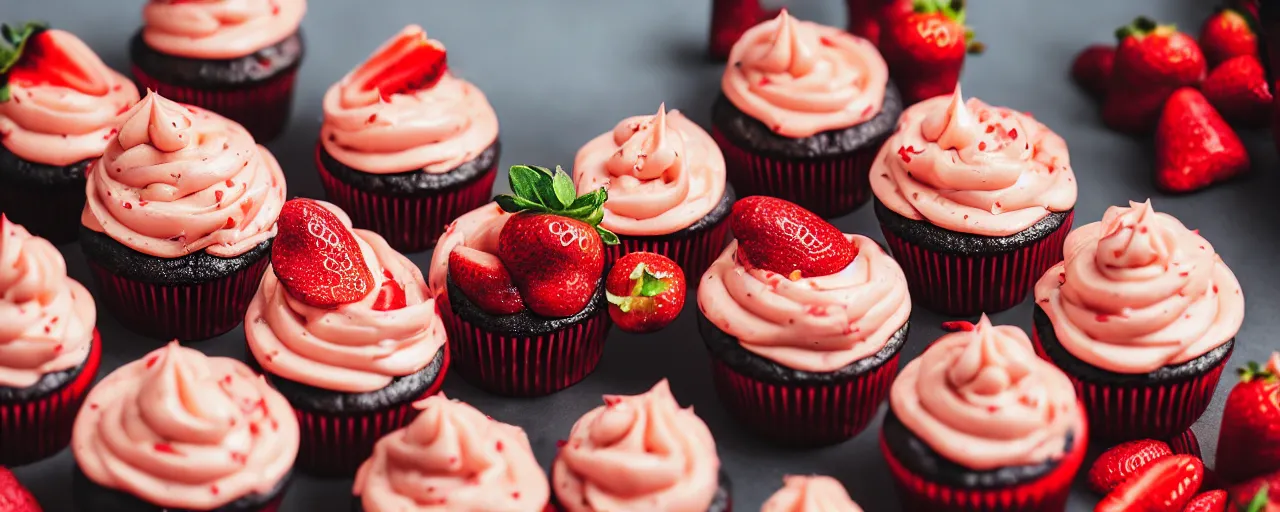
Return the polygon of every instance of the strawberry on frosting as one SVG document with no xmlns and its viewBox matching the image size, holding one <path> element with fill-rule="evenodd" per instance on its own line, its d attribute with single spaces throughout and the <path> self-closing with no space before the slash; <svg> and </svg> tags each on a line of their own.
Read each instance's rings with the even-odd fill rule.
<svg viewBox="0 0 1280 512">
<path fill-rule="evenodd" d="M 767 500 L 762 507 L 761 512 L 862 512 L 861 508 L 853 501 L 841 483 L 835 479 L 827 476 L 801 476 L 793 475 L 784 477 L 784 486 Z"/>
<path fill-rule="evenodd" d="M 450 256 L 457 247 L 465 247 L 497 258 L 499 234 L 512 214 L 505 211 L 496 203 L 490 203 L 463 215 L 448 225 L 445 232 L 435 246 L 430 262 L 429 277 L 430 288 L 435 296 L 442 296 L 447 293 L 447 279 L 449 275 L 449 264 Z"/>
<path fill-rule="evenodd" d="M 596 137 L 581 148 L 576 157 L 574 171 L 578 192 L 586 193 L 606 186 L 609 191 L 609 200 L 604 207 L 605 213 L 601 225 L 619 234 L 643 236 L 664 235 L 686 228 L 709 214 L 722 200 L 725 192 L 726 162 L 714 140 L 701 128 L 677 111 L 668 112 L 663 104 L 655 115 L 630 117 L 617 124 L 613 131 Z"/>
<path fill-rule="evenodd" d="M 84 362 L 91 349 L 96 319 L 95 301 L 82 285 L 68 277 L 64 258 L 53 245 L 45 240 L 32 235 L 0 214 L 0 387 L 23 388 L 36 384 L 45 374 L 70 369 Z"/>
<path fill-rule="evenodd" d="M 306 0 L 212 0 L 204 1 L 150 0 L 142 11 L 144 25 L 141 36 L 148 46 L 165 54 L 198 59 L 232 59 L 247 56 L 282 41 L 297 32 L 306 9 Z"/>
<path fill-rule="evenodd" d="M 24 160 L 57 166 L 65 166 L 100 156 L 114 132 L 116 117 L 139 99 L 138 91 L 130 80 L 107 67 L 87 45 L 70 33 L 29 23 L 21 27 L 9 27 L 10 32 L 21 35 L 20 50 L 10 54 L 14 61 L 6 77 L 7 85 L 0 86 L 0 142 L 8 150 Z"/>
<path fill-rule="evenodd" d="M 89 170 L 86 207 L 81 220 L 85 227 L 105 234 L 136 251 L 159 258 L 176 258 L 201 251 L 220 257 L 235 257 L 275 236 L 276 221 L 285 198 L 285 180 L 279 164 L 266 148 L 256 144 L 250 134 L 241 126 L 221 116 L 196 107 L 178 104 L 151 92 L 124 114 L 117 134 L 109 141 L 105 154 Z"/>
<path fill-rule="evenodd" d="M 1120 373 L 1144 373 L 1190 361 L 1232 340 L 1243 323 L 1244 299 L 1239 282 L 1208 241 L 1171 216 L 1154 211 L 1149 201 L 1108 208 L 1101 221 L 1085 225 L 1070 233 L 1065 242 L 1064 261 L 1049 269 L 1035 286 L 1037 305 L 1051 320 L 1056 338 L 1069 353 L 1093 366 Z"/>
</svg>

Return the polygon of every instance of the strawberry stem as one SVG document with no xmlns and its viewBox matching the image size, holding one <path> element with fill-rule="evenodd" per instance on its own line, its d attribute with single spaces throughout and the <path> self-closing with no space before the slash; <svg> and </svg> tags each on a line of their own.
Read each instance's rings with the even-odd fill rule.
<svg viewBox="0 0 1280 512">
<path fill-rule="evenodd" d="M 1125 38 L 1132 37 L 1141 38 L 1147 36 L 1161 27 L 1156 21 L 1144 16 L 1139 16 L 1133 20 L 1130 24 L 1118 28 L 1115 33 L 1117 40 L 1122 42 Z"/>
<path fill-rule="evenodd" d="M 664 292 L 670 288 L 669 283 L 662 278 L 665 277 L 671 277 L 652 273 L 644 262 L 638 264 L 629 277 L 635 284 L 631 292 L 632 297 L 654 297 Z"/>
<path fill-rule="evenodd" d="M 1245 366 L 1237 370 L 1241 383 L 1248 383 L 1257 380 L 1276 381 L 1280 378 L 1259 363 L 1250 361 Z"/>
<path fill-rule="evenodd" d="M 615 245 L 620 242 L 615 234 L 599 225 L 603 217 L 603 206 L 608 198 L 607 189 L 603 187 L 579 196 L 571 177 L 558 165 L 554 171 L 543 167 L 523 165 L 510 167 L 508 179 L 513 193 L 498 195 L 495 200 L 503 210 L 512 213 L 527 211 L 552 214 L 579 220 L 593 227 L 606 245 Z"/>
<path fill-rule="evenodd" d="M 7 24 L 0 24 L 0 37 L 7 45 L 0 45 L 0 102 L 7 102 L 10 96 L 9 77 L 11 71 L 21 60 L 25 52 L 27 43 L 48 28 L 47 23 L 36 21 L 29 21 L 15 28 Z"/>
<path fill-rule="evenodd" d="M 1269 502 L 1268 491 L 1268 484 L 1264 483 L 1258 492 L 1246 506 L 1241 509 L 1246 512 L 1261 512 L 1265 509 Z"/>
</svg>

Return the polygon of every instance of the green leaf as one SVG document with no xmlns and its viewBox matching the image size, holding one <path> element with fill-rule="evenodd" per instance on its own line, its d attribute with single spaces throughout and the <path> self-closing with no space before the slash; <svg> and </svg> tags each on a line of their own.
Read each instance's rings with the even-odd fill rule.
<svg viewBox="0 0 1280 512">
<path fill-rule="evenodd" d="M 503 194 L 498 196 L 494 199 L 505 212 L 512 213 L 516 213 L 528 210 L 540 212 L 544 212 L 548 211 L 544 206 L 520 197 L 512 195 Z"/>
<path fill-rule="evenodd" d="M 607 199 L 607 193 L 606 188 L 602 187 L 577 197 L 570 206 L 569 209 L 576 209 L 582 207 L 600 208 L 604 204 Z"/>
<path fill-rule="evenodd" d="M 591 226 L 598 227 L 603 218 L 604 212 L 603 208 L 595 208 L 589 211 L 588 215 L 578 219 Z"/>
<path fill-rule="evenodd" d="M 1267 507 L 1269 499 L 1268 496 L 1268 485 L 1265 483 L 1262 487 L 1245 508 L 1245 512 L 1261 512 Z"/>
<path fill-rule="evenodd" d="M 0 85 L 0 103 L 8 102 L 10 98 L 10 86 L 6 83 L 4 85 Z"/>
<path fill-rule="evenodd" d="M 670 284 L 660 276 L 653 273 L 643 264 L 638 265 L 631 275 L 632 279 L 637 281 L 633 288 L 632 295 L 647 297 L 654 297 L 664 292 L 670 288 Z"/>
<path fill-rule="evenodd" d="M 620 243 L 616 234 L 600 226 L 596 225 L 595 228 L 597 232 L 601 237 L 602 240 L 605 245 L 617 245 Z"/>
<path fill-rule="evenodd" d="M 509 181 L 514 195 L 520 198 L 532 201 L 536 201 L 537 197 L 535 190 L 538 182 L 541 178 L 541 173 L 531 167 L 522 165 L 511 166 L 509 173 Z"/>
<path fill-rule="evenodd" d="M 561 167 L 557 166 L 553 178 L 552 182 L 554 194 L 563 207 L 571 205 L 575 202 L 577 193 L 573 180 Z"/>
</svg>

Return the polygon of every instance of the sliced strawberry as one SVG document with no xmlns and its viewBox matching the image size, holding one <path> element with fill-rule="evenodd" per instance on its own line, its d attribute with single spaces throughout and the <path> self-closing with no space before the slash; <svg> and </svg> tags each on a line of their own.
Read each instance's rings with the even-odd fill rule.
<svg viewBox="0 0 1280 512">
<path fill-rule="evenodd" d="M 361 300 L 372 291 L 374 280 L 353 234 L 331 211 L 314 200 L 301 198 L 285 202 L 278 221 L 278 234 L 274 242 L 271 258 L 274 272 L 290 295 L 298 300 L 317 307 L 332 307 Z"/>
<path fill-rule="evenodd" d="M 1095 512 L 1179 512 L 1195 495 L 1202 481 L 1204 469 L 1203 464 L 1199 459 L 1186 455 L 1174 455 L 1162 458 L 1146 466 L 1139 472 L 1119 485 L 1097 505 Z"/>
<path fill-rule="evenodd" d="M 405 290 L 388 270 L 383 270 L 384 279 L 374 303 L 372 309 L 376 311 L 391 311 L 401 309 L 407 306 L 407 300 Z"/>
<path fill-rule="evenodd" d="M 615 324 L 625 332 L 646 333 L 658 331 L 673 322 L 684 306 L 686 281 L 683 271 L 675 262 L 663 255 L 647 252 L 633 252 L 622 257 L 613 266 L 606 279 L 607 298 L 610 304 L 609 313 Z"/>
<path fill-rule="evenodd" d="M 848 266 L 857 255 L 857 247 L 850 242 L 840 230 L 815 214 L 791 202 L 767 196 L 751 196 L 740 200 L 732 207 L 731 228 L 738 241 L 739 251 L 752 266 L 793 278 L 823 276 L 836 273 Z"/>
<path fill-rule="evenodd" d="M 508 315 L 518 313 L 524 310 L 525 306 L 519 292 L 512 282 L 510 275 L 497 256 L 464 246 L 456 246 L 447 259 L 450 278 L 463 294 L 485 312 L 495 315 Z"/>
<path fill-rule="evenodd" d="M 7 512 L 41 512 L 42 508 L 28 490 L 20 483 L 9 469 L 0 466 L 0 511 Z"/>
<path fill-rule="evenodd" d="M 13 83 L 67 87 L 87 94 L 100 95 L 108 93 L 108 84 L 101 74 L 82 65 L 83 60 L 97 60 L 97 56 L 77 41 L 71 35 L 64 32 L 48 30 L 44 24 L 29 22 L 19 27 L 0 26 L 0 35 L 14 48 L 9 52 L 0 52 L 9 58 L 7 62 L 0 61 L 0 75 L 4 75 Z"/>
<path fill-rule="evenodd" d="M 1149 439 L 1126 442 L 1107 450 L 1095 461 L 1088 474 L 1089 487 L 1102 494 L 1110 492 L 1131 476 L 1155 460 L 1173 455 L 1171 448 L 1165 443 Z"/>
<path fill-rule="evenodd" d="M 353 75 L 352 84 L 363 91 L 378 91 L 385 102 L 393 94 L 405 94 L 432 87 L 443 77 L 447 70 L 447 52 L 440 42 L 428 38 L 424 30 L 416 25 L 410 25 L 378 49 Z"/>
<path fill-rule="evenodd" d="M 1194 498 L 1183 508 L 1183 512 L 1225 512 L 1227 508 L 1228 500 L 1227 492 L 1223 490 L 1216 490 L 1199 494 Z"/>
</svg>

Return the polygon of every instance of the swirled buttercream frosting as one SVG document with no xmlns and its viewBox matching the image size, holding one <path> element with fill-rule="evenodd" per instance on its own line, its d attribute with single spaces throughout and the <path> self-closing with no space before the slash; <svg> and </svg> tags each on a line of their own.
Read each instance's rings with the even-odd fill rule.
<svg viewBox="0 0 1280 512">
<path fill-rule="evenodd" d="M 164 54 L 197 59 L 232 59 L 247 56 L 286 39 L 298 30 L 307 6 L 306 0 L 209 0 L 191 1 L 169 0 L 150 0 L 143 9 L 143 23 L 142 36 L 146 45 Z"/>
<path fill-rule="evenodd" d="M 793 476 L 784 477 L 784 486 L 767 500 L 762 507 L 761 512 L 862 512 L 861 508 L 853 501 L 839 481 L 827 476 Z"/>
</svg>

